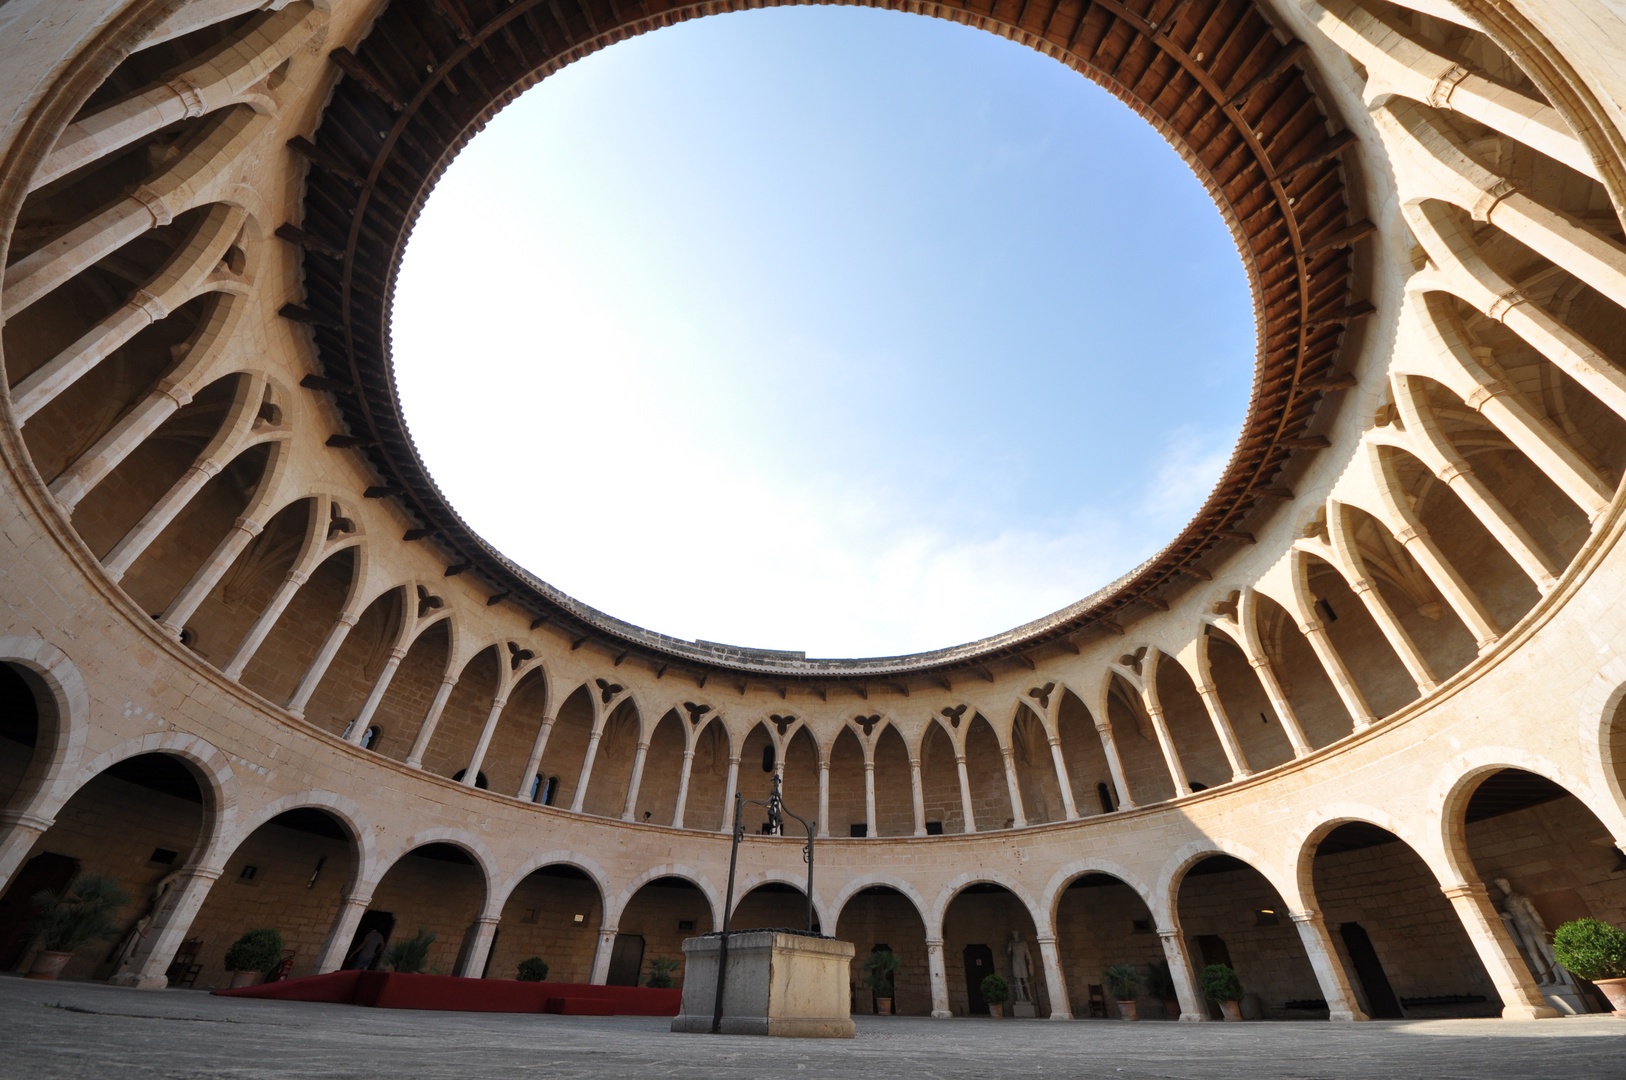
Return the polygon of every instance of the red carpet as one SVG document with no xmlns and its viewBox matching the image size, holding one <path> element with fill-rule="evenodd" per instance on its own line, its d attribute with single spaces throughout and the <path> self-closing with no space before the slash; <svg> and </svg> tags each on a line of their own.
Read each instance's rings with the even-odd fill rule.
<svg viewBox="0 0 1626 1080">
<path fill-rule="evenodd" d="M 213 991 L 218 995 L 351 1004 L 383 1008 L 489 1012 L 551 1013 L 579 1015 L 677 1016 L 682 990 L 468 978 L 432 975 L 406 975 L 387 972 L 343 971 L 239 989 Z"/>
</svg>

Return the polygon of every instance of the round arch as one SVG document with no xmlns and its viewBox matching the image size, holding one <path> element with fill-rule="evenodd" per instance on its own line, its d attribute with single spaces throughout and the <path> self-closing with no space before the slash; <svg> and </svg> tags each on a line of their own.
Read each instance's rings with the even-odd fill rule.
<svg viewBox="0 0 1626 1080">
<path fill-rule="evenodd" d="M 586 874 L 598 890 L 602 903 L 607 905 L 610 897 L 616 895 L 610 883 L 610 877 L 598 863 L 590 857 L 575 851 L 560 849 L 537 855 L 528 860 L 504 881 L 500 889 L 493 892 L 489 900 L 486 914 L 500 914 L 501 910 L 519 884 L 536 871 L 555 865 L 567 865 Z"/>
<path fill-rule="evenodd" d="M 722 896 L 703 872 L 687 864 L 679 863 L 667 863 L 648 869 L 630 881 L 617 896 L 613 907 L 607 908 L 604 921 L 606 927 L 619 925 L 620 916 L 637 893 L 644 885 L 662 878 L 678 878 L 688 882 L 700 890 L 710 906 L 713 926 L 720 927 L 722 922 Z"/>
<path fill-rule="evenodd" d="M 930 911 L 927 921 L 928 934 L 941 938 L 944 919 L 950 905 L 969 886 L 979 884 L 996 885 L 1009 891 L 1024 907 L 1033 921 L 1038 934 L 1045 936 L 1053 934 L 1053 925 L 1042 908 L 1038 907 L 1026 890 L 1011 877 L 999 871 L 980 869 L 964 873 L 951 880 L 940 891 Z"/>
<path fill-rule="evenodd" d="M 1040 907 L 1052 927 L 1056 926 L 1056 916 L 1062 896 L 1074 881 L 1089 874 L 1103 874 L 1117 879 L 1132 889 L 1156 918 L 1159 913 L 1154 902 L 1154 893 L 1137 875 L 1120 864 L 1109 860 L 1091 857 L 1070 862 L 1057 871 L 1046 884 L 1040 898 Z"/>
<path fill-rule="evenodd" d="M 349 834 L 357 853 L 357 865 L 347 893 L 363 882 L 373 881 L 378 858 L 378 850 L 373 828 L 361 806 L 344 795 L 321 789 L 313 789 L 283 797 L 263 806 L 251 817 L 240 823 L 226 843 L 228 847 L 227 857 L 260 828 L 284 813 L 298 809 L 312 809 L 324 812 L 338 821 Z"/>
<path fill-rule="evenodd" d="M 495 893 L 494 885 L 499 880 L 498 860 L 480 838 L 462 829 L 445 827 L 420 831 L 384 857 L 377 858 L 374 864 L 375 876 L 362 882 L 370 893 L 401 860 L 418 849 L 433 844 L 446 844 L 459 848 L 470 856 L 476 869 L 480 872 L 485 896 L 482 914 L 490 913 Z"/>
<path fill-rule="evenodd" d="M 1227 855 L 1246 863 L 1263 877 L 1277 891 L 1292 910 L 1302 910 L 1302 899 L 1298 893 L 1296 880 L 1246 846 L 1221 838 L 1206 838 L 1190 842 L 1177 849 L 1165 862 L 1151 896 L 1150 908 L 1157 925 L 1162 928 L 1171 929 L 1179 927 L 1178 908 L 1179 890 L 1188 871 L 1199 862 L 1216 855 Z"/>
<path fill-rule="evenodd" d="M 83 675 L 68 655 L 47 641 L 39 637 L 0 636 L 0 661 L 17 668 L 33 693 L 40 711 L 41 729 L 31 760 L 6 810 L 38 815 L 36 804 L 46 800 L 65 775 L 75 770 L 83 754 L 89 726 L 89 698 Z M 50 744 L 48 753 L 44 745 L 47 721 L 50 729 Z"/>
<path fill-rule="evenodd" d="M 761 886 L 770 883 L 790 886 L 799 894 L 806 895 L 807 881 L 805 874 L 800 876 L 785 870 L 770 870 L 749 876 L 737 885 L 732 911 L 737 912 L 741 904 L 748 895 Z M 831 919 L 829 908 L 821 898 L 818 890 L 815 886 L 813 897 L 814 915 L 821 927 L 833 929 L 835 924 Z"/>
</svg>

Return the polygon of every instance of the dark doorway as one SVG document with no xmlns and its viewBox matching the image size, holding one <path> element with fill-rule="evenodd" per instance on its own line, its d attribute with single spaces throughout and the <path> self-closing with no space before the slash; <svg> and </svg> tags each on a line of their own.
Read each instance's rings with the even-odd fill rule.
<svg viewBox="0 0 1626 1080">
<path fill-rule="evenodd" d="M 968 1004 L 968 1015 L 989 1015 L 989 1007 L 982 994 L 981 985 L 984 979 L 995 972 L 992 950 L 986 944 L 970 944 L 965 947 L 963 955 L 965 968 Z"/>
<path fill-rule="evenodd" d="M 606 985 L 633 987 L 638 986 L 645 945 L 644 936 L 636 934 L 617 934 L 613 945 Z"/>
<path fill-rule="evenodd" d="M 1217 964 L 1221 964 L 1233 967 L 1227 946 L 1219 935 L 1198 935 L 1196 939 L 1201 959 L 1201 967 Z M 1212 1020 L 1223 1020 L 1223 1012 L 1219 1004 L 1205 996 L 1205 1003 Z"/>
<path fill-rule="evenodd" d="M 1340 933 L 1365 996 L 1372 1019 L 1403 1019 L 1403 1012 L 1368 934 L 1358 923 L 1347 922 L 1340 925 Z"/>
<path fill-rule="evenodd" d="M 396 919 L 392 912 L 369 909 L 361 917 L 346 956 L 343 968 L 347 970 L 355 968 L 361 962 L 355 955 L 370 931 L 377 930 L 383 940 L 371 962 L 370 966 L 374 968 L 381 966 L 384 952 L 396 922 Z"/>
<path fill-rule="evenodd" d="M 8 971 L 17 965 L 29 943 L 28 931 L 37 914 L 32 898 L 41 891 L 60 893 L 79 871 L 78 859 L 54 853 L 46 852 L 31 858 L 15 877 L 0 903 L 0 971 Z"/>
</svg>

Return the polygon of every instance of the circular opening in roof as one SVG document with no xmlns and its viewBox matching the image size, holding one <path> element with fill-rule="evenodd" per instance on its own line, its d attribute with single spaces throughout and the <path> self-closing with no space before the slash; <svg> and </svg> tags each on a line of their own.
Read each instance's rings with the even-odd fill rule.
<svg viewBox="0 0 1626 1080">
<path fill-rule="evenodd" d="M 828 656 L 899 655 L 974 640 L 1047 614 L 1105 585 L 1166 545 L 1202 504 L 1227 462 L 1247 410 L 1257 346 L 1249 283 L 1227 227 L 1201 183 L 1155 130 L 1090 81 L 1036 52 L 979 30 L 902 13 L 850 8 L 786 8 L 703 18 L 621 43 L 562 69 L 502 111 L 447 169 L 417 223 L 400 268 L 391 315 L 397 391 L 419 453 L 453 508 L 508 557 L 585 603 L 663 634 Z"/>
</svg>

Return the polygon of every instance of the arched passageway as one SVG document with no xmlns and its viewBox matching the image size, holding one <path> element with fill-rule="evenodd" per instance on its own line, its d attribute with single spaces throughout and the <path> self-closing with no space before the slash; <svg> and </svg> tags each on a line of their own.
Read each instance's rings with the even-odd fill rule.
<svg viewBox="0 0 1626 1080">
<path fill-rule="evenodd" d="M 695 739 L 689 786 L 685 801 L 683 823 L 688 828 L 710 831 L 724 831 L 732 819 L 732 792 L 727 790 L 730 753 L 729 733 L 721 719 L 714 718 L 701 729 Z"/>
<path fill-rule="evenodd" d="M 52 700 L 37 687 L 33 675 L 11 664 L 0 663 L 0 808 L 6 807 L 21 785 L 41 744 L 51 742 L 53 733 L 41 721 L 46 708 L 54 716 Z"/>
<path fill-rule="evenodd" d="M 1050 1010 L 1032 915 L 1020 899 L 1004 886 L 980 881 L 966 886 L 952 900 L 945 911 L 943 929 L 944 955 L 950 1009 L 955 1016 L 988 1015 L 988 1006 L 981 992 L 981 982 L 988 974 L 1002 974 L 1012 985 L 1012 1002 L 1006 1009 L 1012 1015 L 1050 1016 Z M 1014 979 L 1012 949 L 1018 942 L 1025 949 L 1029 964 L 1025 1004 Z"/>
<path fill-rule="evenodd" d="M 1273 1019 L 1326 1018 L 1328 1006 L 1308 955 L 1278 891 L 1262 874 L 1238 858 L 1215 854 L 1188 868 L 1178 889 L 1178 921 L 1187 936 L 1189 955 L 1195 974 L 1209 964 L 1226 963 L 1236 970 L 1247 995 L 1243 1003 L 1244 1016 Z M 1222 1017 L 1216 1002 L 1206 1002 L 1212 1019 Z"/>
<path fill-rule="evenodd" d="M 197 943 L 192 952 L 201 968 L 194 984 L 202 988 L 229 985 L 230 975 L 223 966 L 224 953 L 241 934 L 260 927 L 274 928 L 283 935 L 285 951 L 292 952 L 291 978 L 316 973 L 325 941 L 359 866 L 356 841 L 340 819 L 316 807 L 303 807 L 283 812 L 255 830 L 232 853 L 187 933 L 187 940 Z"/>
<path fill-rule="evenodd" d="M 425 972 L 446 975 L 460 974 L 466 953 L 475 939 L 477 921 L 486 899 L 487 880 L 473 857 L 463 848 L 451 843 L 437 842 L 420 846 L 397 860 L 379 882 L 345 955 L 349 956 L 372 928 L 378 928 L 389 944 L 413 937 L 421 928 L 437 936 L 429 951 Z M 382 950 L 375 966 L 382 967 Z"/>
<path fill-rule="evenodd" d="M 1155 921 L 1143 898 L 1132 887 L 1117 878 L 1103 873 L 1086 873 L 1072 880 L 1058 898 L 1056 911 L 1057 947 L 1073 1013 L 1078 1018 L 1118 1018 L 1113 999 L 1106 993 L 1102 969 L 1116 964 L 1133 964 L 1141 974 L 1138 1015 L 1142 1019 L 1179 1018 L 1179 1002 L 1158 997 L 1151 973 L 1152 966 L 1166 963 Z"/>
<path fill-rule="evenodd" d="M 504 903 L 495 941 L 484 969 L 488 977 L 514 979 L 520 962 L 530 957 L 539 957 L 549 964 L 549 982 L 588 983 L 592 974 L 603 910 L 599 888 L 584 871 L 566 864 L 552 864 L 532 872 L 517 885 Z"/>
<path fill-rule="evenodd" d="M 642 886 L 627 903 L 619 918 L 618 933 L 611 957 L 607 980 L 608 985 L 645 985 L 652 970 L 651 960 L 669 960 L 678 964 L 673 976 L 673 985 L 681 988 L 685 965 L 682 943 L 685 939 L 712 931 L 711 906 L 705 894 L 695 883 L 683 878 L 668 876 L 655 879 Z"/>
<path fill-rule="evenodd" d="M 884 949 L 892 952 L 898 958 L 899 966 L 893 977 L 893 1014 L 929 1016 L 933 1010 L 925 926 L 922 915 L 911 900 L 895 888 L 877 885 L 862 889 L 848 900 L 837 919 L 836 938 L 854 943 L 855 953 L 851 966 L 852 1006 L 854 1013 L 877 1013 L 872 991 L 865 986 L 863 964 L 872 952 Z"/>
<path fill-rule="evenodd" d="M 196 857 L 212 810 L 193 765 L 169 754 L 151 753 L 123 759 L 83 784 L 56 815 L 54 824 L 37 839 L 0 901 L 0 970 L 14 970 L 32 961 L 33 947 L 27 942 L 27 930 L 35 915 L 31 897 L 41 890 L 59 891 L 80 871 L 114 876 L 134 902 L 118 916 L 128 932 L 179 880 L 178 874 Z M 99 944 L 79 951 L 64 971 L 63 977 L 105 979 L 116 973 L 113 960 L 123 941 Z"/>
<path fill-rule="evenodd" d="M 783 882 L 771 881 L 757 886 L 736 901 L 729 928 L 733 930 L 772 928 L 807 929 L 808 924 L 808 903 L 804 889 Z M 817 908 L 813 912 L 813 929 L 821 930 Z"/>
<path fill-rule="evenodd" d="M 1501 1016 L 1502 1003 L 1460 920 L 1430 869 L 1409 845 L 1390 832 L 1366 822 L 1350 822 L 1334 828 L 1319 843 L 1313 857 L 1312 877 L 1315 901 L 1362 1010 L 1371 1020 L 1452 1016 Z"/>
</svg>

